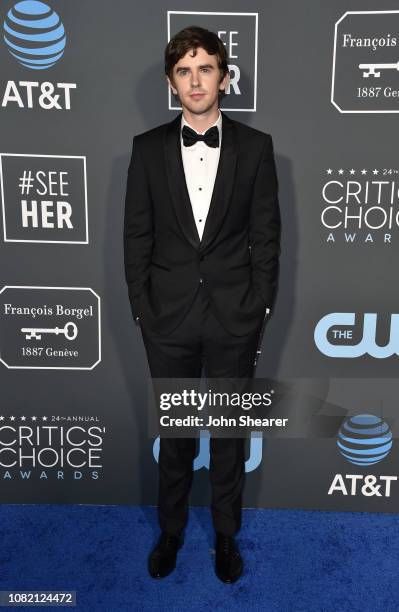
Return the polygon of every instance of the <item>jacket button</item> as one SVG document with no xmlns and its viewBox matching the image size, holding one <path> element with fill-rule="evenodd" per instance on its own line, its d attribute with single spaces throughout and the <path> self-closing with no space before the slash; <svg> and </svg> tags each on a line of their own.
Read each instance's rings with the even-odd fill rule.
<svg viewBox="0 0 399 612">
<path fill-rule="evenodd" d="M 201 277 L 199 280 L 200 284 L 203 284 L 203 280 Z"/>
</svg>

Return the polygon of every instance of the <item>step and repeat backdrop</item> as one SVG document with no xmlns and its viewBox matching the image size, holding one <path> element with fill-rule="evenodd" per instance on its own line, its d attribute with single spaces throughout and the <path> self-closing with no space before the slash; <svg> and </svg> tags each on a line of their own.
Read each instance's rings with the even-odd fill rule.
<svg viewBox="0 0 399 612">
<path fill-rule="evenodd" d="M 141 331 L 133 323 L 123 269 L 123 222 L 125 189 L 133 136 L 172 119 L 180 110 L 168 91 L 163 70 L 163 51 L 169 38 L 186 25 L 199 25 L 217 32 L 227 47 L 231 81 L 221 107 L 229 116 L 273 135 L 283 224 L 280 288 L 274 315 L 267 323 L 256 373 L 277 387 L 277 408 L 307 425 L 299 436 L 253 434 L 248 443 L 245 506 L 397 512 L 399 499 L 397 422 L 398 398 L 399 312 L 397 274 L 399 207 L 399 164 L 396 129 L 399 106 L 399 11 L 395 2 L 356 1 L 271 1 L 178 3 L 93 0 L 3 1 L 0 9 L 0 171 L 1 193 L 0 274 L 0 502 L 10 503 L 152 504 L 156 502 L 158 441 L 149 437 L 147 427 L 149 372 Z M 192 504 L 208 503 L 209 439 L 205 431 L 198 443 Z"/>
</svg>

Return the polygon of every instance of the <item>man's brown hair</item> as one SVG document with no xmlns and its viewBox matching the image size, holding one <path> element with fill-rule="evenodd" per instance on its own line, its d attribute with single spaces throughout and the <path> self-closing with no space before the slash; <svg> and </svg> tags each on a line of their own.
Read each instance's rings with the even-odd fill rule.
<svg viewBox="0 0 399 612">
<path fill-rule="evenodd" d="M 166 47 L 165 52 L 165 74 L 172 80 L 173 67 L 188 51 L 193 50 L 193 55 L 196 56 L 196 49 L 200 47 L 204 48 L 207 53 L 211 55 L 216 55 L 219 68 L 221 72 L 221 80 L 229 71 L 227 63 L 227 53 L 224 45 L 220 38 L 213 32 L 198 26 L 190 26 L 185 28 L 173 36 Z"/>
</svg>

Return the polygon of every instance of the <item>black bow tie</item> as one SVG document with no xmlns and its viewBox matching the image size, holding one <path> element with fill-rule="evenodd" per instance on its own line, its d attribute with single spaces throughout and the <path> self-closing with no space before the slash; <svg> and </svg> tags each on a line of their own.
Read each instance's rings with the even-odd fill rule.
<svg viewBox="0 0 399 612">
<path fill-rule="evenodd" d="M 203 134 L 199 134 L 192 129 L 188 126 L 184 125 L 182 130 L 182 134 L 183 142 L 184 146 L 189 147 L 193 145 L 198 141 L 204 141 L 207 146 L 215 148 L 219 146 L 219 131 L 216 125 L 210 128 Z"/>
</svg>

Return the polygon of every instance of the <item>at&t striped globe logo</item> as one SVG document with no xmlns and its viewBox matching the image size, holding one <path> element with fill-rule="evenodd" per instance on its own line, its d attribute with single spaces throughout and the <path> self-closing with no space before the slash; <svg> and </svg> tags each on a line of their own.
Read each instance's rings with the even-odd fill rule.
<svg viewBox="0 0 399 612">
<path fill-rule="evenodd" d="M 57 13 L 45 3 L 37 0 L 25 0 L 16 3 L 8 12 L 3 24 L 4 32 L 4 40 L 11 55 L 17 59 L 22 66 L 36 70 L 46 69 L 54 65 L 62 56 L 65 48 L 66 38 L 64 27 Z"/>
<path fill-rule="evenodd" d="M 392 446 L 392 433 L 387 423 L 377 416 L 369 414 L 360 414 L 348 418 L 343 424 L 338 435 L 337 444 L 341 454 L 349 461 L 355 465 L 366 466 L 373 465 L 384 459 L 390 451 Z"/>
</svg>

